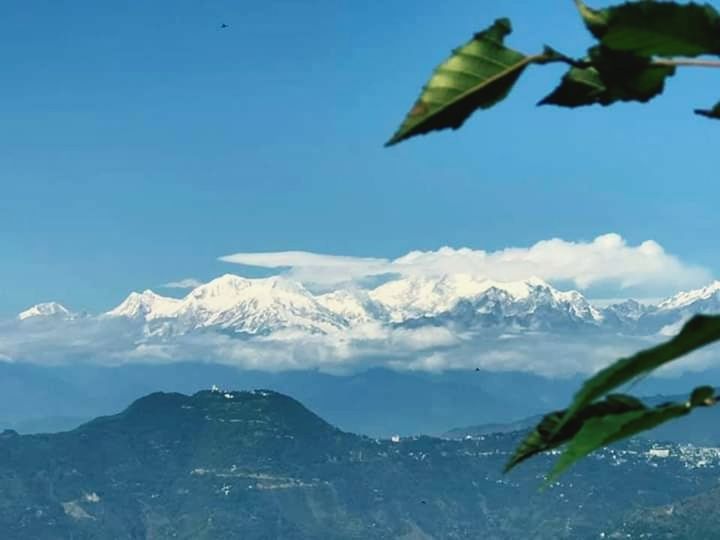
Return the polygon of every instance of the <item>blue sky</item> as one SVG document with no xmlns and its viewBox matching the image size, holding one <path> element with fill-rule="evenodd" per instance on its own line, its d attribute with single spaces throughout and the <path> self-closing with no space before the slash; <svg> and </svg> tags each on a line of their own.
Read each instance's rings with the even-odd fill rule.
<svg viewBox="0 0 720 540">
<path fill-rule="evenodd" d="M 667 93 L 649 106 L 628 105 L 572 111 L 534 106 L 561 75 L 562 67 L 530 70 L 507 103 L 473 117 L 464 129 L 415 139 L 387 150 L 383 147 L 432 69 L 448 52 L 501 15 L 511 16 L 516 30 L 508 44 L 529 53 L 548 43 L 569 54 L 581 54 L 590 41 L 569 4 L 519 1 L 378 2 L 202 1 L 132 2 L 7 0 L 0 8 L 0 119 L 0 247 L 0 313 L 14 313 L 38 301 L 58 300 L 76 309 L 101 310 L 118 302 L 132 289 L 142 289 L 190 276 L 205 280 L 238 267 L 216 259 L 234 252 L 297 250 L 367 257 L 396 257 L 414 249 L 436 249 L 444 245 L 494 250 L 556 237 L 577 241 L 616 231 L 633 244 L 652 238 L 683 260 L 718 272 L 720 256 L 715 240 L 718 221 L 717 143 L 720 125 L 691 115 L 692 108 L 710 106 L 719 99 L 720 73 L 684 70 L 671 81 Z"/>
</svg>

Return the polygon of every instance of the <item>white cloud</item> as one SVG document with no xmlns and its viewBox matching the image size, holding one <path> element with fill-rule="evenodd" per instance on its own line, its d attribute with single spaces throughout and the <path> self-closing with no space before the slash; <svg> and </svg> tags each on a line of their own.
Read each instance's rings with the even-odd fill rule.
<svg viewBox="0 0 720 540">
<path fill-rule="evenodd" d="M 161 285 L 162 288 L 185 289 L 192 289 L 198 287 L 204 283 L 194 278 L 185 278 L 177 281 L 172 281 Z"/>
<path fill-rule="evenodd" d="M 223 261 L 272 269 L 282 269 L 290 277 L 306 283 L 330 285 L 385 274 L 398 274 L 404 276 L 433 276 L 457 273 L 467 273 L 502 281 L 515 281 L 535 276 L 551 282 L 567 282 L 582 290 L 594 287 L 603 287 L 619 292 L 632 289 L 634 294 L 658 295 L 706 284 L 712 277 L 707 269 L 687 263 L 668 253 L 655 241 L 647 240 L 637 245 L 630 245 L 618 234 L 608 233 L 588 242 L 573 242 L 556 238 L 538 242 L 529 247 L 513 247 L 491 252 L 476 249 L 443 247 L 434 251 L 413 251 L 395 259 L 350 257 L 303 252 L 238 253 L 221 257 Z"/>
<path fill-rule="evenodd" d="M 15 361 L 28 361 L 44 364 L 60 364 L 77 361 L 86 361 L 99 364 L 121 363 L 114 357 L 122 357 L 135 348 L 138 337 L 138 326 L 122 319 L 80 318 L 71 320 L 40 319 L 29 321 L 6 321 L 0 324 L 0 356 Z"/>
<path fill-rule="evenodd" d="M 14 321 L 0 322 L 0 362 L 30 362 L 47 365 L 58 365 L 78 362 L 105 365 L 152 363 L 195 362 L 199 360 L 247 369 L 275 372 L 291 370 L 315 370 L 338 374 L 357 372 L 372 367 L 386 367 L 402 371 L 483 370 L 501 372 L 525 372 L 550 377 L 563 377 L 590 374 L 625 356 L 664 341 L 664 336 L 623 336 L 611 333 L 569 333 L 555 334 L 522 332 L 509 334 L 492 330 L 458 333 L 450 328 L 429 326 L 414 328 L 395 328 L 372 323 L 352 328 L 341 334 L 319 335 L 291 332 L 241 339 L 224 334 L 210 332 L 177 336 L 169 340 L 147 340 L 142 337 L 141 326 L 125 319 L 89 319 L 64 321 L 36 321 L 30 324 Z M 660 371 L 667 376 L 676 376 L 689 371 L 697 372 L 716 366 L 718 347 L 712 347 L 696 352 Z"/>
<path fill-rule="evenodd" d="M 247 253 L 238 253 L 221 257 L 221 261 L 270 269 L 285 269 L 291 277 L 307 284 L 333 285 L 359 279 L 365 277 L 387 273 L 390 260 L 379 258 L 327 255 L 301 251 L 286 251 L 284 252 Z"/>
</svg>

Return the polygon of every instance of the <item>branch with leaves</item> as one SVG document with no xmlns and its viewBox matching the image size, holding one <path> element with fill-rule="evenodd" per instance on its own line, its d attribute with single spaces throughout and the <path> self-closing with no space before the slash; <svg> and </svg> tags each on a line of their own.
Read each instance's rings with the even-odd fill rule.
<svg viewBox="0 0 720 540">
<path fill-rule="evenodd" d="M 720 13 L 710 5 L 644 0 L 593 10 L 581 0 L 575 0 L 578 13 L 596 42 L 582 58 L 572 58 L 547 46 L 539 54 L 527 55 L 505 46 L 505 38 L 512 32 L 509 19 L 500 19 L 454 51 L 448 59 L 438 66 L 387 146 L 393 145 L 412 137 L 447 128 L 458 129 L 477 109 L 488 109 L 506 98 L 525 70 L 531 65 L 566 64 L 568 69 L 555 89 L 539 101 L 539 105 L 553 105 L 572 108 L 596 104 L 606 106 L 625 101 L 646 103 L 663 92 L 667 79 L 684 67 L 719 68 L 720 61 L 709 58 L 720 56 Z M 506 466 L 506 472 L 537 453 L 565 445 L 565 449 L 547 479 L 551 482 L 578 460 L 597 449 L 690 413 L 694 408 L 714 405 L 719 399 L 711 386 L 695 388 L 685 403 L 668 403 L 650 408 L 633 396 L 610 393 L 664 365 L 720 339 L 720 316 L 697 315 L 688 322 L 677 336 L 666 343 L 617 361 L 587 380 L 580 389 L 567 409 L 548 414 L 520 445 Z M 720 119 L 720 102 L 713 107 L 693 111 L 704 117 Z"/>
<path fill-rule="evenodd" d="M 607 106 L 620 101 L 636 101 L 645 103 L 663 92 L 666 79 L 674 75 L 677 67 L 701 67 L 720 68 L 720 61 L 696 59 L 703 55 L 720 55 L 720 14 L 713 6 L 646 1 L 632 2 L 600 10 L 591 9 L 580 0 L 576 0 L 578 11 L 588 29 L 597 41 L 582 58 L 574 59 L 549 47 L 539 54 L 527 55 L 505 46 L 504 40 L 512 32 L 509 19 L 499 19 L 490 27 L 476 34 L 471 41 L 453 51 L 452 55 L 436 69 L 402 124 L 386 145 L 393 145 L 414 136 L 447 128 L 458 129 L 474 111 L 491 107 L 505 98 L 528 66 L 564 63 L 570 67 L 555 90 L 539 101 L 540 105 L 575 107 L 596 104 Z M 700 115 L 720 119 L 720 102 L 712 108 L 695 110 Z"/>
</svg>

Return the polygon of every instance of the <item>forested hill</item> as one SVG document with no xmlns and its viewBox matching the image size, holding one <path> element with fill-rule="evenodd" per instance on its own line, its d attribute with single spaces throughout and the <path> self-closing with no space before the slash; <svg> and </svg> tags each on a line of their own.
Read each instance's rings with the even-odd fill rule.
<svg viewBox="0 0 720 540">
<path fill-rule="evenodd" d="M 623 530 L 623 523 L 632 523 L 634 534 L 655 523 L 637 519 L 650 507 L 653 515 L 685 498 L 710 491 L 717 484 L 720 451 L 713 450 L 634 441 L 588 458 L 556 485 L 542 493 L 537 490 L 553 456 L 540 457 L 504 477 L 500 470 L 522 433 L 486 435 L 459 441 L 425 437 L 379 440 L 339 431 L 289 397 L 271 391 L 233 392 L 216 390 L 189 395 L 155 393 L 137 401 L 118 415 L 99 418 L 67 433 L 20 436 L 8 430 L 0 436 L 0 528 L 3 540 L 264 538 L 303 539 L 438 539 L 597 538 Z"/>
</svg>

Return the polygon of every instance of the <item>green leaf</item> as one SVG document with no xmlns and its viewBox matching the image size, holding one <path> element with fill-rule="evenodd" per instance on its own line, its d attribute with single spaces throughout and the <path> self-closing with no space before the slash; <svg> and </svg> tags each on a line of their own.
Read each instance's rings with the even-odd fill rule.
<svg viewBox="0 0 720 540">
<path fill-rule="evenodd" d="M 589 7 L 581 0 L 575 0 L 575 3 L 582 18 L 586 26 L 595 37 L 599 37 L 600 34 L 607 31 L 608 21 L 608 10 L 596 10 Z"/>
<path fill-rule="evenodd" d="M 702 386 L 694 389 L 688 401 L 684 403 L 666 403 L 653 408 L 649 408 L 641 404 L 637 409 L 620 412 L 614 412 L 604 415 L 595 415 L 583 421 L 582 427 L 570 441 L 565 451 L 556 463 L 548 478 L 546 483 L 551 482 L 568 469 L 572 464 L 594 451 L 610 444 L 656 427 L 661 424 L 673 419 L 689 414 L 694 408 L 711 406 L 716 403 L 715 390 L 712 386 Z"/>
<path fill-rule="evenodd" d="M 632 380 L 697 349 L 720 339 L 720 316 L 696 315 L 685 324 L 679 334 L 669 341 L 626 358 L 621 359 L 596 374 L 585 382 L 581 388 L 575 395 L 573 401 L 556 428 L 558 432 L 588 405 L 617 387 Z"/>
<path fill-rule="evenodd" d="M 720 13 L 709 4 L 679 4 L 675 2 L 647 1 L 631 2 L 598 10 L 589 8 L 582 0 L 576 0 L 579 12 L 590 32 L 605 46 L 614 50 L 629 52 L 646 57 L 657 56 L 696 56 L 706 54 L 720 54 Z"/>
<path fill-rule="evenodd" d="M 684 403 L 666 403 L 653 408 L 648 407 L 633 396 L 618 394 L 608 395 L 604 400 L 590 404 L 582 409 L 565 424 L 561 424 L 565 411 L 556 411 L 544 417 L 538 425 L 521 443 L 505 468 L 505 473 L 521 462 L 538 453 L 555 448 L 568 442 L 566 450 L 557 461 L 547 480 L 551 482 L 577 461 L 595 450 L 622 439 L 653 428 L 667 421 L 688 414 L 693 408 L 711 406 L 716 403 L 715 390 L 712 386 L 702 386 L 694 389 L 688 401 Z"/>
<path fill-rule="evenodd" d="M 607 396 L 603 401 L 587 406 L 560 429 L 558 427 L 565 414 L 565 411 L 555 411 L 545 416 L 531 433 L 521 442 L 516 451 L 506 465 L 504 471 L 508 471 L 520 463 L 536 454 L 560 446 L 572 438 L 581 429 L 585 422 L 592 418 L 604 416 L 610 414 L 616 414 L 646 408 L 641 402 L 632 396 L 617 394 Z"/>
<path fill-rule="evenodd" d="M 720 101 L 711 109 L 694 109 L 696 114 L 710 118 L 716 119 L 720 119 Z"/>
<path fill-rule="evenodd" d="M 569 107 L 575 107 L 600 103 L 606 105 L 612 102 L 609 98 L 607 88 L 603 82 L 597 70 L 593 67 L 583 68 L 572 67 L 563 77 L 559 86 L 550 94 L 540 101 L 538 105 L 555 105 Z"/>
<path fill-rule="evenodd" d="M 630 53 L 613 51 L 604 47 L 594 47 L 589 52 L 589 56 L 585 61 L 588 67 L 572 67 L 564 76 L 559 86 L 549 95 L 540 101 L 540 105 L 550 104 L 569 107 L 597 104 L 605 106 L 620 101 L 631 101 L 646 102 L 663 92 L 666 77 L 674 75 L 675 67 L 652 65 L 649 59 Z"/>
<path fill-rule="evenodd" d="M 650 409 L 644 408 L 618 414 L 594 417 L 587 420 L 579 431 L 569 443 L 565 451 L 558 460 L 552 470 L 546 482 L 550 483 L 569 468 L 572 464 L 594 451 L 612 443 L 650 429 L 675 418 L 686 415 L 691 411 L 693 405 L 689 402 L 682 404 L 668 404 Z"/>
<path fill-rule="evenodd" d="M 461 47 L 454 50 L 451 56 L 436 69 L 416 102 L 407 115 L 403 123 L 386 145 L 390 146 L 413 136 L 447 128 L 458 129 L 475 110 L 491 107 L 506 97 L 521 74 L 530 63 L 546 60 L 549 49 L 541 56 L 528 56 L 504 46 L 504 38 L 512 31 L 510 20 L 502 18 L 487 29 L 475 35 L 473 39 Z"/>
</svg>

